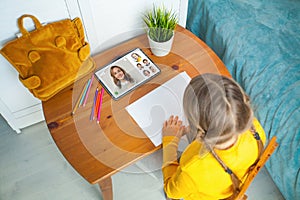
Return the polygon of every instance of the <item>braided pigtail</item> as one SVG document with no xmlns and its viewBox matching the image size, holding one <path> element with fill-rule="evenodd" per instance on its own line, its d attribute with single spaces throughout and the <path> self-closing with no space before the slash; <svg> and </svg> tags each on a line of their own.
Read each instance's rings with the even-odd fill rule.
<svg viewBox="0 0 300 200">
<path fill-rule="evenodd" d="M 257 142 L 258 146 L 258 158 L 260 158 L 263 152 L 264 148 L 264 146 L 259 135 L 254 126 L 255 125 L 252 125 L 250 130 Z"/>
<path fill-rule="evenodd" d="M 233 194 L 230 198 L 230 199 L 234 199 L 234 197 L 236 197 L 240 191 L 240 186 L 242 182 L 241 181 L 230 168 L 225 165 L 225 164 L 215 152 L 211 146 L 205 142 L 204 138 L 203 141 L 206 147 L 209 151 L 224 169 L 226 173 L 228 173 L 229 174 L 233 184 L 232 183 L 233 190 Z"/>
</svg>

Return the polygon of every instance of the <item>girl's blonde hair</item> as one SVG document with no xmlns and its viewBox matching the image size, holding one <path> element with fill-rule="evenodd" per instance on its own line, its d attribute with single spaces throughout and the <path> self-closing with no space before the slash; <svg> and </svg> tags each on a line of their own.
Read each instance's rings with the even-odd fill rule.
<svg viewBox="0 0 300 200">
<path fill-rule="evenodd" d="M 216 144 L 221 144 L 231 138 L 235 134 L 239 134 L 250 128 L 252 123 L 253 114 L 248 97 L 240 86 L 233 80 L 229 78 L 215 74 L 204 74 L 193 78 L 187 87 L 184 94 L 183 105 L 184 111 L 190 126 L 191 133 L 188 136 L 191 141 L 198 136 L 208 144 L 212 146 Z"/>
</svg>

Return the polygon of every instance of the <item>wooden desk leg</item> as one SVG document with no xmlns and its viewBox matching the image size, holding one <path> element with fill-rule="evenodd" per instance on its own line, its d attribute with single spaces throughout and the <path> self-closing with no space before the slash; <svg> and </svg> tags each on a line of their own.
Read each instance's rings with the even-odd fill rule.
<svg viewBox="0 0 300 200">
<path fill-rule="evenodd" d="M 103 200 L 113 200 L 112 182 L 112 181 L 111 177 L 109 177 L 105 179 L 100 181 L 98 184 L 101 190 L 102 194 Z"/>
</svg>

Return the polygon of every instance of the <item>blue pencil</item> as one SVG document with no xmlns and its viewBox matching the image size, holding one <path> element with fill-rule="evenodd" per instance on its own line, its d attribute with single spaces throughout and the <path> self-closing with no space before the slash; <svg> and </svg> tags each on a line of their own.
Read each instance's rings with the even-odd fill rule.
<svg viewBox="0 0 300 200">
<path fill-rule="evenodd" d="M 93 74 L 92 76 L 89 83 L 86 94 L 85 99 L 84 97 L 83 107 L 86 105 L 90 90 L 93 82 L 94 76 Z"/>
<path fill-rule="evenodd" d="M 83 95 L 80 101 L 79 107 L 80 106 L 82 105 L 86 95 L 86 93 L 91 81 L 91 79 L 89 79 L 85 87 Z"/>
<path fill-rule="evenodd" d="M 92 121 L 94 116 L 94 111 L 95 107 L 98 94 L 98 87 L 95 92 L 93 105 L 92 108 L 90 116 L 90 120 Z"/>
</svg>

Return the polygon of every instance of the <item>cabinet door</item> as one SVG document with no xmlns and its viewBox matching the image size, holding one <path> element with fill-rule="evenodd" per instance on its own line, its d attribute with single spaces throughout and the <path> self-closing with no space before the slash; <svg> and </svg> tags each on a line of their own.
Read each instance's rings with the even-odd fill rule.
<svg viewBox="0 0 300 200">
<path fill-rule="evenodd" d="M 0 113 L 8 122 L 11 127 L 17 132 L 22 128 L 40 121 L 44 120 L 42 109 L 41 102 L 36 98 L 22 85 L 18 79 L 18 73 L 9 63 L 4 57 L 0 56 L 0 72 L 1 76 L 0 81 Z M 26 1 L 22 0 L 1 0 L 0 8 L 1 12 L 0 23 L 1 27 L 0 42 L 0 49 L 7 42 L 15 38 L 19 32 L 19 28 L 17 26 L 17 19 L 24 14 L 31 14 L 37 17 L 41 23 L 55 21 L 71 17 L 77 13 L 79 13 L 78 9 L 73 9 L 71 14 L 69 11 L 65 0 L 53 0 L 49 1 L 31 0 Z M 30 19 L 25 19 L 24 22 L 27 29 L 31 31 L 34 27 Z"/>
</svg>

